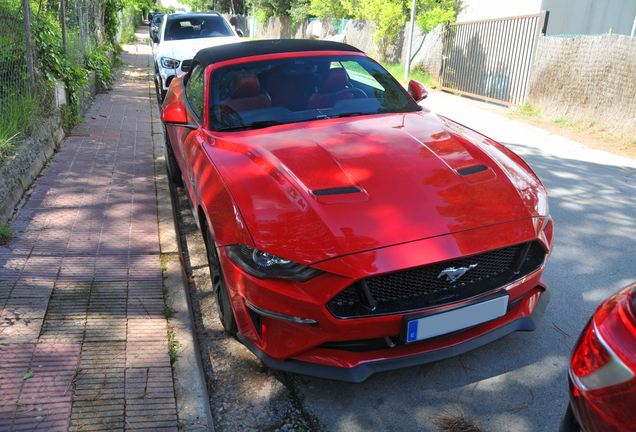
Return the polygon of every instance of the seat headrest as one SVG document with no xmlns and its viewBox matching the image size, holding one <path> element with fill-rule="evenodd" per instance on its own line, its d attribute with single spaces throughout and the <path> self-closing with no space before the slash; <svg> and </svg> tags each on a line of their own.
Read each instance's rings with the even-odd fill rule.
<svg viewBox="0 0 636 432">
<path fill-rule="evenodd" d="M 346 87 L 349 83 L 347 74 L 345 68 L 334 68 L 330 70 L 326 79 L 322 86 L 322 89 L 328 91 L 338 90 Z"/>
<path fill-rule="evenodd" d="M 232 98 L 237 98 L 252 97 L 258 95 L 261 91 L 260 84 L 257 76 L 253 74 L 245 74 L 237 77 L 235 85 L 231 95 Z"/>
</svg>

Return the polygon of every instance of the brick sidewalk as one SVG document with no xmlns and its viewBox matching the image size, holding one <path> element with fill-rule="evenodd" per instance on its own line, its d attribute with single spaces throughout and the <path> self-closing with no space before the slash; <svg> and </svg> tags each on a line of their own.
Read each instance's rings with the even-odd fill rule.
<svg viewBox="0 0 636 432">
<path fill-rule="evenodd" d="M 140 46 L 120 55 L 126 64 L 111 92 L 97 96 L 83 123 L 75 128 L 40 179 L 30 198 L 13 224 L 15 239 L 0 249 L 0 431 L 45 430 L 54 431 L 113 430 L 140 431 L 145 429 L 177 431 L 177 418 L 171 365 L 167 344 L 167 322 L 163 315 L 164 303 L 160 256 L 148 81 L 148 47 Z"/>
</svg>

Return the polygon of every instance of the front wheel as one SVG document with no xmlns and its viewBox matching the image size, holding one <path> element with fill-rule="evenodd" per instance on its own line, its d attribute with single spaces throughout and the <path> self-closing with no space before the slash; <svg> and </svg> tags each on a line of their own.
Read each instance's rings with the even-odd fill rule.
<svg viewBox="0 0 636 432">
<path fill-rule="evenodd" d="M 238 333 L 238 329 L 230 300 L 229 295 L 216 249 L 214 241 L 208 228 L 205 229 L 205 240 L 211 280 L 219 318 L 224 328 L 230 335 L 234 336 Z"/>
</svg>

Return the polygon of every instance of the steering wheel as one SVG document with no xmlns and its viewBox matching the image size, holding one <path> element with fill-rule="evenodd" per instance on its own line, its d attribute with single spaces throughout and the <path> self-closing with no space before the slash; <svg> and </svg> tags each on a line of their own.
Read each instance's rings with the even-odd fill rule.
<svg viewBox="0 0 636 432">
<path fill-rule="evenodd" d="M 353 93 L 354 99 L 359 98 L 368 98 L 367 94 L 362 90 L 358 88 L 354 87 L 345 88 L 338 91 L 333 94 L 328 100 L 326 104 L 327 107 L 331 107 L 336 99 L 341 95 L 345 93 Z M 357 93 L 360 97 L 355 97 Z"/>
</svg>

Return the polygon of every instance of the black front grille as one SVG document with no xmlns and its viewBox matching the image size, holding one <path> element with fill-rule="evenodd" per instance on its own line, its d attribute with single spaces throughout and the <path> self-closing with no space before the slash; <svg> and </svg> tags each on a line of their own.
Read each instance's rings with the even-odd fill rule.
<svg viewBox="0 0 636 432">
<path fill-rule="evenodd" d="M 347 318 L 371 316 L 410 312 L 455 303 L 493 291 L 523 277 L 540 268 L 545 258 L 545 251 L 539 242 L 533 241 L 475 255 L 401 271 L 366 278 L 347 287 L 326 304 L 327 308 L 336 318 Z M 459 269 L 455 274 L 467 269 L 463 275 L 451 281 L 453 269 Z M 450 273 L 446 277 L 443 272 Z"/>
<path fill-rule="evenodd" d="M 189 59 L 191 60 L 183 60 L 181 68 L 182 72 L 186 72 L 190 71 L 192 64 L 193 60 Z"/>
</svg>

